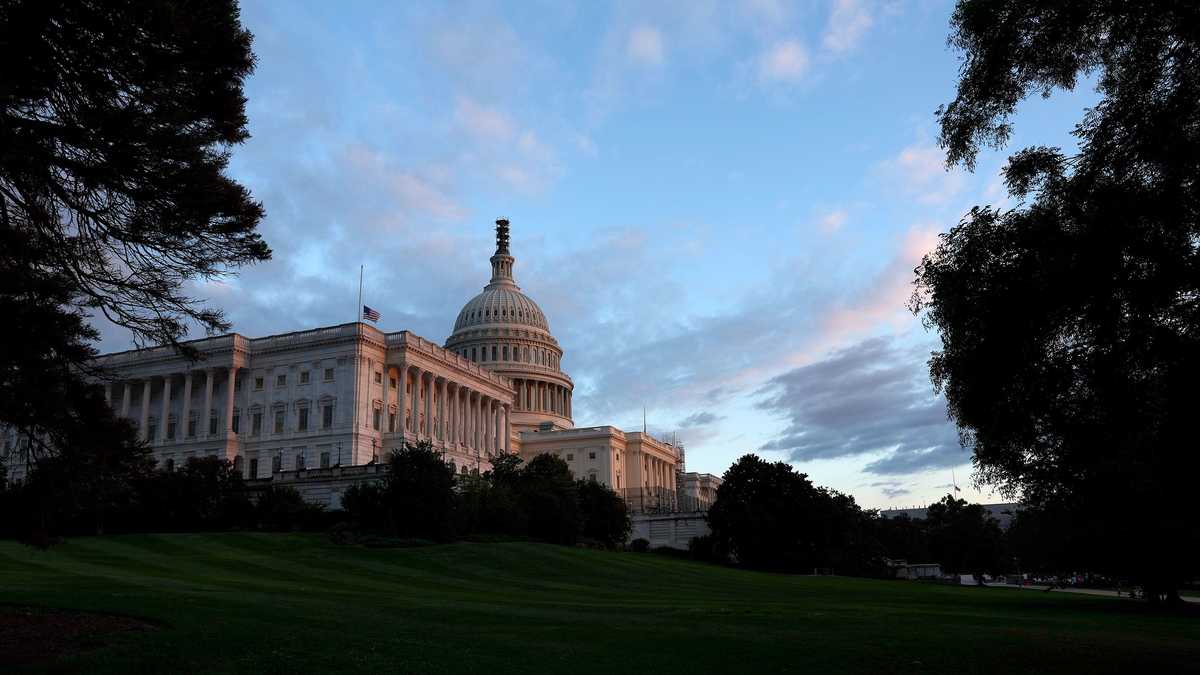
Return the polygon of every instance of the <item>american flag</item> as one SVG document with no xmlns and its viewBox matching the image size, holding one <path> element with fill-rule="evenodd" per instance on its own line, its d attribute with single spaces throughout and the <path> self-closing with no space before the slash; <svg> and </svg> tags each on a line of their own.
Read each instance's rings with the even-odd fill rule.
<svg viewBox="0 0 1200 675">
<path fill-rule="evenodd" d="M 381 316 L 379 312 L 369 307 L 370 306 L 363 305 L 363 318 L 370 321 L 374 322 L 378 322 Z"/>
</svg>

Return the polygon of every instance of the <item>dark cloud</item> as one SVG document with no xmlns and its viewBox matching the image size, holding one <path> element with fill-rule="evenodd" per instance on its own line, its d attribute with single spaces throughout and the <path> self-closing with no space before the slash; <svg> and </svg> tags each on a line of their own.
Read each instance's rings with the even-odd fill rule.
<svg viewBox="0 0 1200 675">
<path fill-rule="evenodd" d="M 881 481 L 872 483 L 871 482 L 870 487 L 879 488 L 880 492 L 889 498 L 910 494 L 911 490 L 903 484 L 897 481 Z"/>
<path fill-rule="evenodd" d="M 757 404 L 761 409 L 784 416 L 789 423 L 782 433 L 761 449 L 786 452 L 796 462 L 887 453 L 863 467 L 865 472 L 884 475 L 907 474 L 926 469 L 960 465 L 969 458 L 959 445 L 956 430 L 947 417 L 944 399 L 933 393 L 925 367 L 926 354 L 917 349 L 902 348 L 890 337 L 875 337 L 834 352 L 828 358 L 773 378 L 761 391 L 765 398 Z"/>
<path fill-rule="evenodd" d="M 699 426 L 709 425 L 723 418 L 711 412 L 704 411 L 694 413 L 676 423 L 682 428 L 687 428 Z"/>
</svg>

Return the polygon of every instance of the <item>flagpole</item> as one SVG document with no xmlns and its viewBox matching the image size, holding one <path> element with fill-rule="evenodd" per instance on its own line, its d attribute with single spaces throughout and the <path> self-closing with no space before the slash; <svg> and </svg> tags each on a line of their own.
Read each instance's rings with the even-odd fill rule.
<svg viewBox="0 0 1200 675">
<path fill-rule="evenodd" d="M 362 307 L 363 267 L 360 263 L 360 280 L 355 319 L 355 352 L 353 373 L 354 377 L 353 405 L 354 411 L 351 439 L 351 465 L 354 465 L 354 459 L 358 444 L 359 434 L 359 391 L 361 380 L 360 370 L 362 370 L 360 350 L 362 338 L 362 333 L 359 325 L 362 320 Z M 341 460 L 339 451 L 339 467 Z"/>
</svg>

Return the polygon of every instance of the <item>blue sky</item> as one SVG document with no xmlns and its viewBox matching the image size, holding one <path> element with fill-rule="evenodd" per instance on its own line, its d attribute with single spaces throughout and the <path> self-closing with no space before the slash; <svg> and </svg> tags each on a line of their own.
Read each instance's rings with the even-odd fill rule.
<svg viewBox="0 0 1200 675">
<path fill-rule="evenodd" d="M 904 307 L 919 257 L 974 204 L 1009 204 L 997 175 L 1007 153 L 1029 144 L 1072 145 L 1068 132 L 1096 96 L 1089 87 L 1024 104 L 1009 148 L 982 156 L 975 174 L 943 170 L 933 111 L 952 98 L 959 61 L 946 45 L 950 2 L 747 2 L 628 3 L 540 2 L 462 4 L 243 2 L 243 21 L 255 35 L 258 70 L 246 83 L 251 140 L 235 150 L 231 170 L 267 207 L 262 229 L 275 259 L 194 291 L 227 312 L 237 332 L 257 336 L 352 320 L 360 265 L 366 265 L 365 301 L 384 314 L 379 327 L 445 340 L 460 307 L 487 282 L 495 216 L 511 218 L 517 282 L 543 307 L 565 352 L 563 367 L 576 379 L 575 423 L 640 428 L 644 405 L 653 432 L 678 434 L 687 444 L 689 469 L 720 473 L 746 451 L 790 461 L 817 482 L 851 493 L 866 507 L 921 505 L 945 494 L 953 472 L 970 499 L 999 499 L 969 488 L 970 462 L 928 381 L 924 363 L 937 342 Z M 128 336 L 107 327 L 101 349 L 127 349 Z"/>
</svg>

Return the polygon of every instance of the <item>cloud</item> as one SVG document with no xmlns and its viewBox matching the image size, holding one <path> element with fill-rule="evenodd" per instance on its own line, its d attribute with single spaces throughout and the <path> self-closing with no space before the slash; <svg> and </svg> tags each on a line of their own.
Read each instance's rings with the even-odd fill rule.
<svg viewBox="0 0 1200 675">
<path fill-rule="evenodd" d="M 630 30 L 626 44 L 626 56 L 629 61 L 638 65 L 658 67 L 662 65 L 664 56 L 663 51 L 663 38 L 661 32 L 656 27 L 645 25 L 639 25 Z"/>
<path fill-rule="evenodd" d="M 597 146 L 593 139 L 589 136 L 581 133 L 575 135 L 575 144 L 578 150 L 585 155 L 593 157 L 597 155 L 599 151 Z"/>
<path fill-rule="evenodd" d="M 934 145 L 921 142 L 904 148 L 894 156 L 883 161 L 878 166 L 888 181 L 892 183 L 903 193 L 914 198 L 920 203 L 930 205 L 944 205 L 961 192 L 965 184 L 965 175 L 959 169 L 947 170 L 943 151 Z"/>
<path fill-rule="evenodd" d="M 483 105 L 469 98 L 460 97 L 455 107 L 455 119 L 462 128 L 475 138 L 490 143 L 505 143 L 511 141 L 515 135 L 515 126 L 508 115 L 496 108 Z"/>
<path fill-rule="evenodd" d="M 806 49 L 797 39 L 787 39 L 775 43 L 758 57 L 758 74 L 761 82 L 796 82 L 802 79 L 808 71 L 810 60 Z"/>
<path fill-rule="evenodd" d="M 872 483 L 871 482 L 870 487 L 878 488 L 883 495 L 889 499 L 912 493 L 911 490 L 903 484 L 897 481 L 881 481 Z"/>
<path fill-rule="evenodd" d="M 863 467 L 865 472 L 877 474 L 907 474 L 930 468 L 960 465 L 970 458 L 959 446 L 956 428 L 947 418 L 945 400 L 933 393 L 924 362 L 927 352 L 898 345 L 893 337 L 873 337 L 833 352 L 826 359 L 795 369 L 771 379 L 760 391 L 759 409 L 784 417 L 788 424 L 778 436 L 762 446 L 763 450 L 784 452 L 795 462 L 875 455 L 883 455 Z"/>
<path fill-rule="evenodd" d="M 838 231 L 844 225 L 848 218 L 847 211 L 840 209 L 836 209 L 823 216 L 818 223 L 818 228 L 825 234 L 832 234 Z"/>
<path fill-rule="evenodd" d="M 709 425 L 714 423 L 723 418 L 711 412 L 697 412 L 679 421 L 676 425 L 682 428 L 687 428 L 699 426 Z"/>
<path fill-rule="evenodd" d="M 855 48 L 873 24 L 873 18 L 869 11 L 857 0 L 835 0 L 822 40 L 822 45 L 825 50 L 835 55 L 843 54 Z"/>
</svg>

